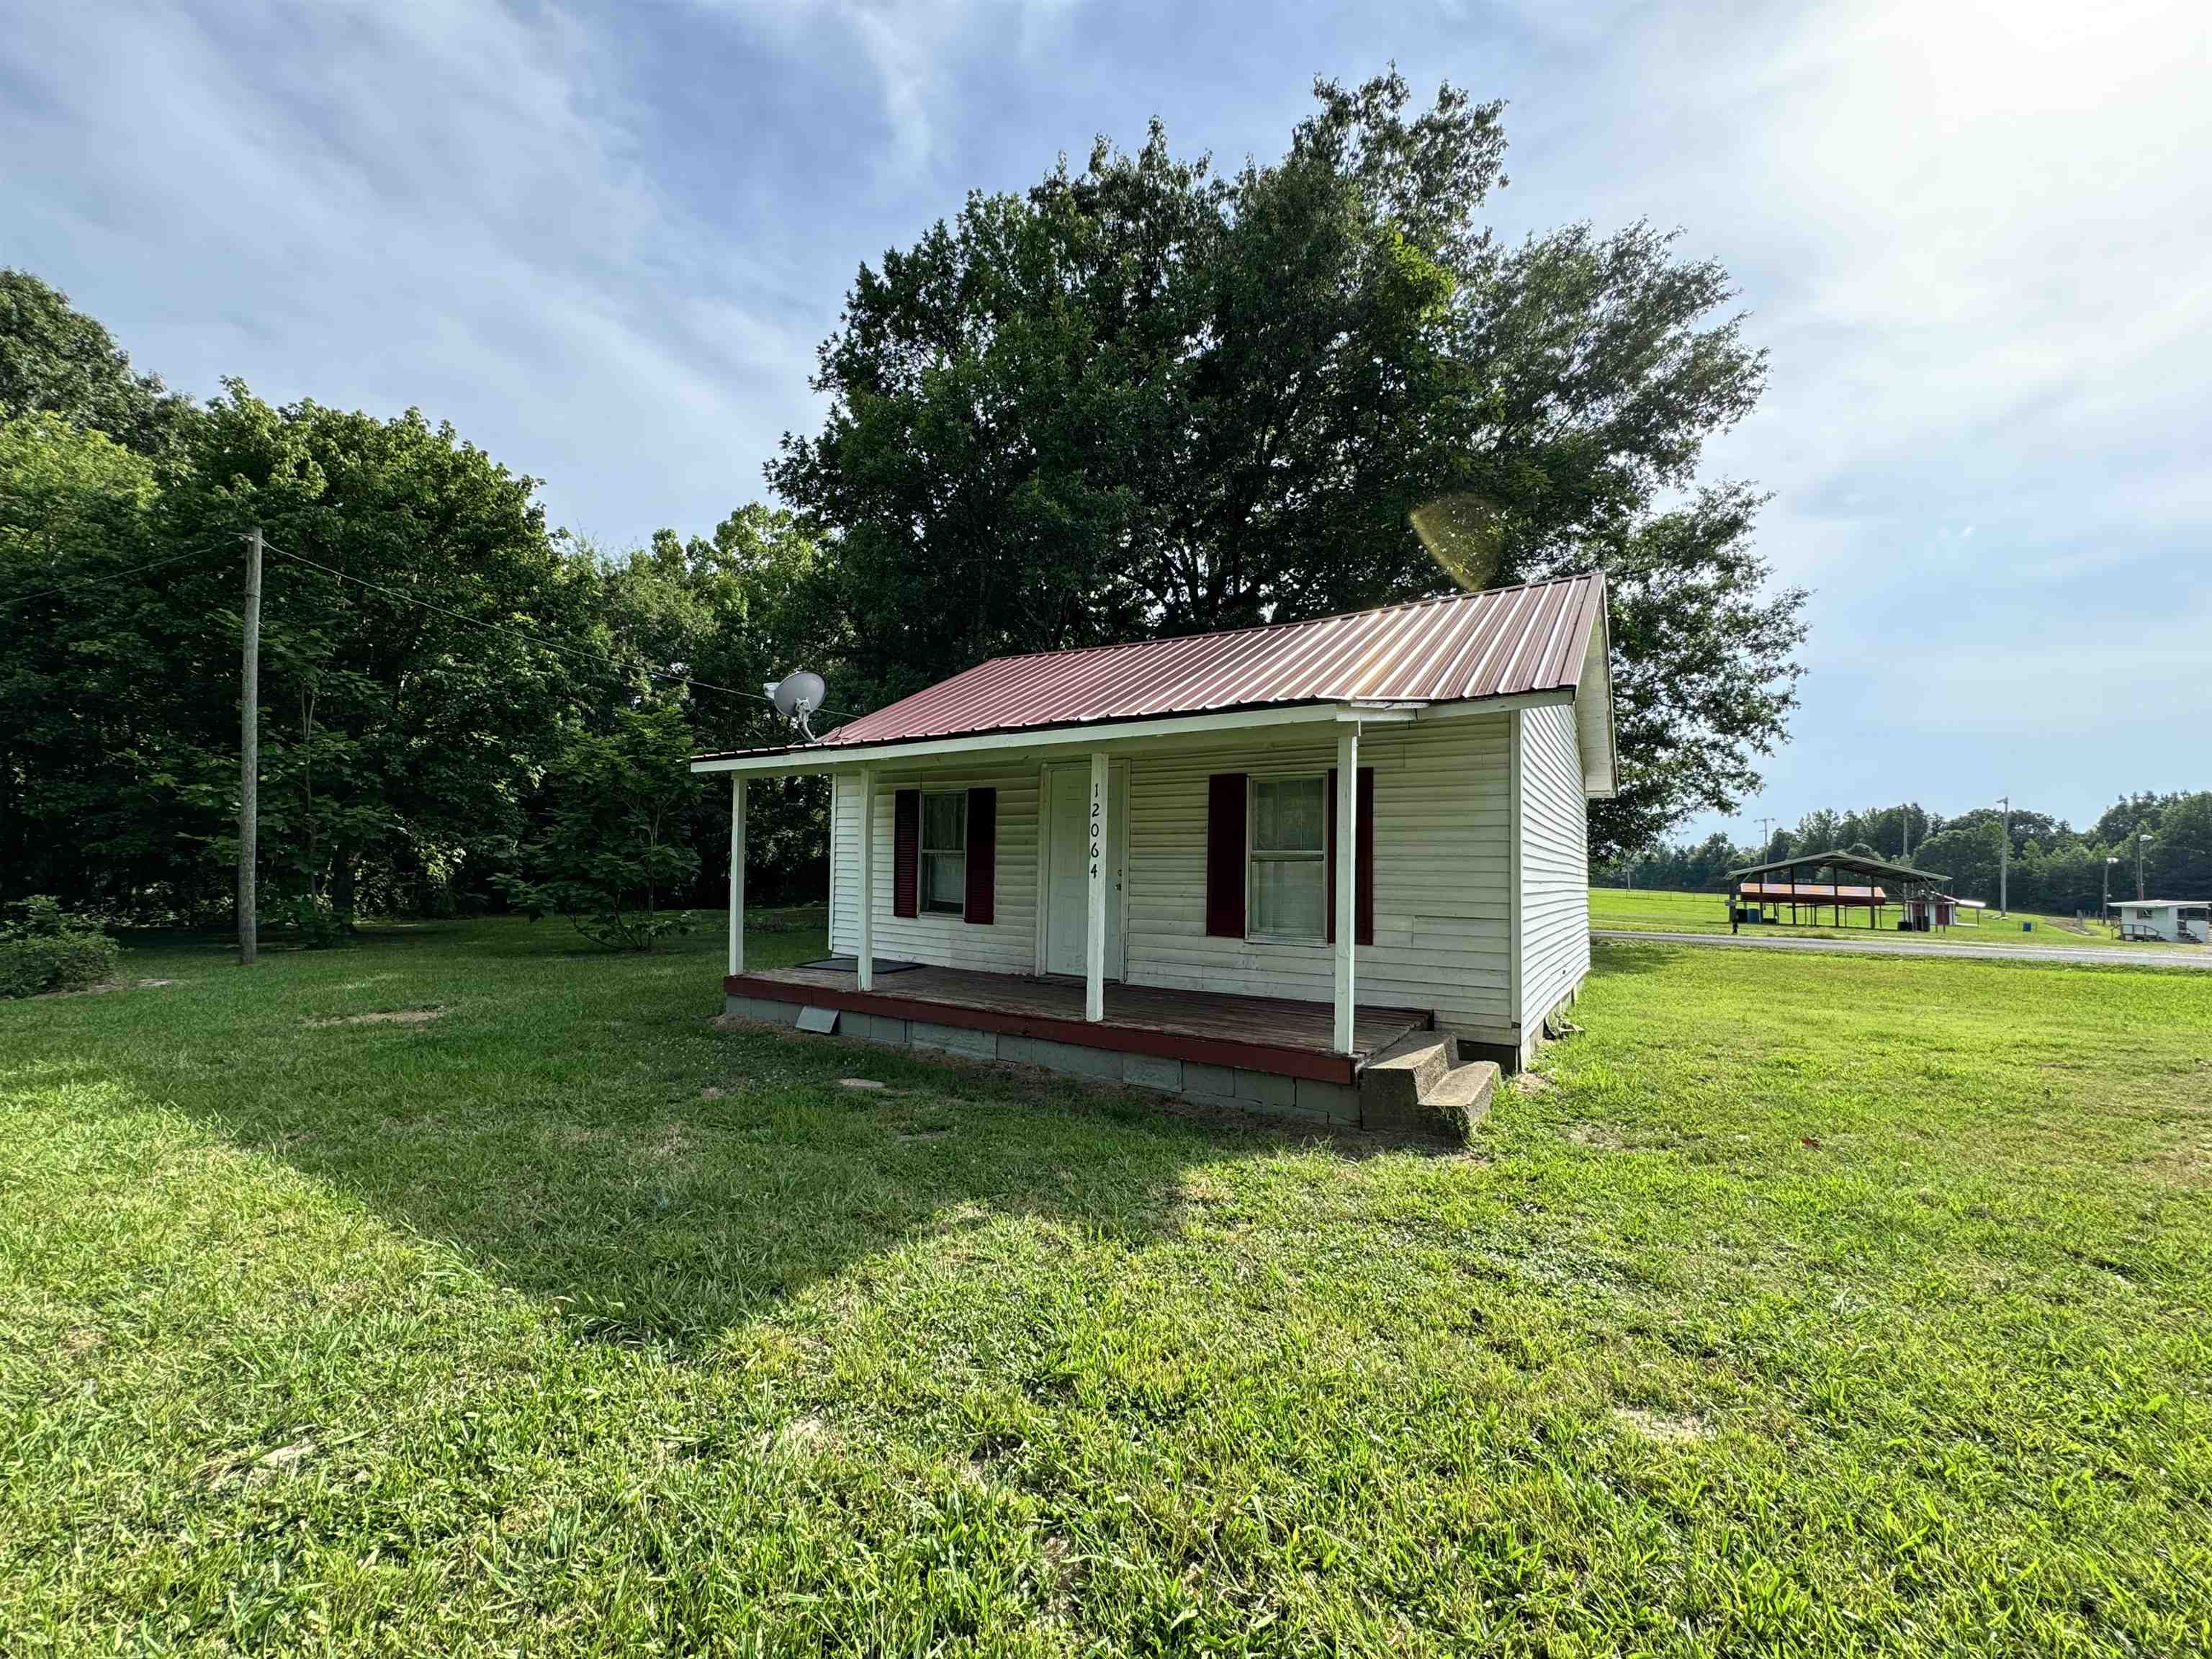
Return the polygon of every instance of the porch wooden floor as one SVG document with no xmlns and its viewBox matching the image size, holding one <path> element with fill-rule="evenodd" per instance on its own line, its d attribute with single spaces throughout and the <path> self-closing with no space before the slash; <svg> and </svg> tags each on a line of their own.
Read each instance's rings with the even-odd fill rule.
<svg viewBox="0 0 2212 1659">
<path fill-rule="evenodd" d="M 1068 1043 L 1349 1084 L 1362 1062 L 1410 1031 L 1431 1028 L 1434 1016 L 1425 1010 L 1363 1006 L 1356 1010 L 1353 1056 L 1333 1053 L 1334 1012 L 1330 1005 L 1281 999 L 1109 984 L 1104 988 L 1105 1020 L 1097 1024 L 1085 1020 L 1085 986 L 1077 981 L 920 966 L 886 975 L 879 966 L 872 992 L 861 993 L 854 971 L 810 966 L 770 969 L 726 977 L 726 994 L 802 1003 Z"/>
</svg>

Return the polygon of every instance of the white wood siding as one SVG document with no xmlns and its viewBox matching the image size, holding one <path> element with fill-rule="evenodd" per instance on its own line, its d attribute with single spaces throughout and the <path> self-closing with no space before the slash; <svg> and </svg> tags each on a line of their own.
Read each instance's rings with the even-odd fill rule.
<svg viewBox="0 0 2212 1659">
<path fill-rule="evenodd" d="M 1370 726 L 1361 735 L 1360 763 L 1375 769 L 1376 940 L 1357 952 L 1359 1001 L 1432 1009 L 1442 1024 L 1502 1044 L 1518 1041 L 1511 925 L 1516 890 L 1511 808 L 1514 747 L 1518 730 L 1529 839 L 1519 860 L 1520 898 L 1529 927 L 1521 1006 L 1539 1014 L 1578 981 L 1588 963 L 1580 765 L 1569 707 L 1450 718 L 1431 724 Z M 876 781 L 874 923 L 878 956 L 1020 975 L 1036 971 L 1039 802 L 1035 761 L 957 772 L 879 772 Z M 1273 734 L 1237 742 L 1194 736 L 1118 751 L 1129 763 L 1125 971 L 1129 983 L 1329 1001 L 1334 990 L 1330 946 L 1208 937 L 1204 928 L 1207 778 L 1213 773 L 1325 772 L 1335 763 L 1333 727 L 1312 736 Z M 981 928 L 946 916 L 892 916 L 893 796 L 898 787 L 951 788 L 981 785 L 998 788 L 997 921 Z M 858 946 L 858 774 L 844 771 L 833 782 L 831 949 L 848 954 Z"/>
<path fill-rule="evenodd" d="M 1506 1037 L 1511 1023 L 1509 950 L 1508 715 L 1439 721 L 1434 727 L 1373 726 L 1361 735 L 1360 763 L 1375 769 L 1376 940 L 1357 952 L 1358 1000 L 1435 1010 L 1443 1023 Z M 1320 740 L 1253 746 L 1180 746 L 1132 755 L 1127 971 L 1131 983 L 1329 1001 L 1334 985 L 1330 946 L 1208 937 L 1204 925 L 1207 777 L 1215 772 L 1324 772 L 1334 764 L 1334 732 Z"/>
<path fill-rule="evenodd" d="M 878 772 L 875 782 L 874 946 L 876 957 L 993 972 L 1027 974 L 1035 971 L 1039 774 L 1031 766 L 951 772 Z M 902 918 L 893 915 L 895 793 L 898 788 L 963 789 L 985 786 L 997 789 L 994 922 L 988 926 L 971 925 L 957 916 L 933 914 Z M 831 951 L 852 954 L 859 948 L 859 777 L 857 773 L 839 773 L 833 784 Z"/>
<path fill-rule="evenodd" d="M 1551 706 L 1528 708 L 1518 714 L 1521 826 L 1519 882 L 1521 933 L 1520 1012 L 1524 1042 L 1535 1039 L 1543 1017 L 1577 988 L 1589 969 L 1587 861 L 1586 800 L 1575 712 L 1571 707 Z"/>
</svg>

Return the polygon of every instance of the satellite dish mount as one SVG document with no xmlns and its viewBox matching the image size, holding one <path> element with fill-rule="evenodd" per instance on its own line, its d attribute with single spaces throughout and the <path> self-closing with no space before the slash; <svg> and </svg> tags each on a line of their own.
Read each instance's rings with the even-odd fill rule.
<svg viewBox="0 0 2212 1659">
<path fill-rule="evenodd" d="M 827 689 L 821 675 L 802 670 L 786 676 L 781 681 L 766 684 L 763 689 L 778 710 L 809 741 L 817 740 L 810 726 L 810 714 L 819 710 Z"/>
</svg>

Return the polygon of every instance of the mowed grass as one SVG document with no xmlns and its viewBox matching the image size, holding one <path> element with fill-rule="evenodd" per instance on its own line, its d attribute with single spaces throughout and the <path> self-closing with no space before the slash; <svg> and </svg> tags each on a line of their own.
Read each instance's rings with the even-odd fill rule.
<svg viewBox="0 0 2212 1659">
<path fill-rule="evenodd" d="M 392 931 L 338 954 L 271 956 L 246 973 L 206 948 L 132 955 L 129 973 L 175 984 L 0 1007 L 0 1651 L 428 1654 L 677 1652 L 2180 1653 L 2212 1643 L 2212 978 L 2049 965 L 1603 945 L 1572 1036 L 1461 1155 L 1324 1143 L 1053 1082 L 757 1031 L 716 1032 L 718 933 L 647 959 L 577 954 L 564 932 L 507 922 Z M 756 937 L 755 958 L 801 959 L 817 938 Z M 328 1022 L 434 1009 L 432 1019 Z"/>
<path fill-rule="evenodd" d="M 2059 946 L 2122 945 L 2150 959 L 2163 952 L 2201 951 L 2199 947 L 2121 941 L 2114 927 L 2092 918 L 2075 925 L 2075 919 L 2016 910 L 2001 919 L 1993 908 L 1982 914 L 1980 921 L 1912 938 L 1954 943 L 2041 948 Z M 1593 888 L 1590 893 L 1590 924 L 1595 928 L 1660 932 L 1728 933 L 1729 928 L 1723 895 L 1671 890 Z M 1833 913 L 1823 908 L 1816 922 L 1811 906 L 1806 906 L 1802 923 L 1782 922 L 1764 924 L 1771 933 L 1844 939 L 1864 939 L 1869 934 L 1864 911 L 1847 912 L 1841 927 L 1828 919 Z M 1882 908 L 1874 936 L 1896 938 L 1899 910 L 1893 906 Z"/>
</svg>

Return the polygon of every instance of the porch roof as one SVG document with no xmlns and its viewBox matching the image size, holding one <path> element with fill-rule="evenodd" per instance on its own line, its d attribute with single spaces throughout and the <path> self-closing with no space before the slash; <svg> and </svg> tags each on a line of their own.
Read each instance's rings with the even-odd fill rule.
<svg viewBox="0 0 2212 1659">
<path fill-rule="evenodd" d="M 1347 714 L 1368 720 L 1431 706 L 1504 700 L 1572 702 L 1591 663 L 1607 678 L 1605 579 L 1596 571 L 1565 579 L 1419 601 L 1364 612 L 1212 634 L 992 659 L 838 728 L 813 743 L 697 755 L 695 771 L 807 769 L 899 751 L 1103 740 L 1121 732 L 1253 726 Z"/>
</svg>

